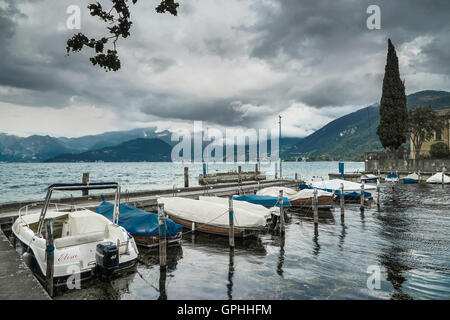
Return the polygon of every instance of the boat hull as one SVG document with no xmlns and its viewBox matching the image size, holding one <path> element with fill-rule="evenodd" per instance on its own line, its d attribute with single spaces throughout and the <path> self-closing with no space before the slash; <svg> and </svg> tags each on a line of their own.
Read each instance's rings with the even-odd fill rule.
<svg viewBox="0 0 450 320">
<path fill-rule="evenodd" d="M 225 227 L 217 226 L 209 224 L 205 224 L 197 223 L 193 221 L 185 219 L 169 214 L 170 219 L 188 229 L 192 229 L 193 224 L 194 222 L 195 231 L 212 234 L 224 236 L 229 236 L 229 228 Z M 257 234 L 259 230 L 245 228 L 245 229 L 234 227 L 234 237 L 240 238 L 253 237 Z"/>
<path fill-rule="evenodd" d="M 318 202 L 318 208 L 322 210 L 330 210 L 333 206 L 333 196 L 319 196 L 318 198 L 317 196 Z M 293 208 L 312 208 L 313 206 L 313 198 L 307 198 L 303 199 L 299 199 L 293 200 L 290 201 Z"/>
<path fill-rule="evenodd" d="M 405 185 L 406 184 L 414 184 L 419 183 L 419 180 L 417 179 L 403 178 L 405 179 L 402 179 Z"/>
</svg>

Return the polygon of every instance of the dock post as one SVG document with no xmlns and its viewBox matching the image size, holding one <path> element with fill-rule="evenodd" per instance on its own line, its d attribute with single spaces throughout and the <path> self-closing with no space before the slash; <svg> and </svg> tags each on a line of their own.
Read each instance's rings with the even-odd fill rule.
<svg viewBox="0 0 450 320">
<path fill-rule="evenodd" d="M 160 267 L 165 267 L 166 265 L 167 258 L 166 247 L 166 225 L 164 211 L 164 205 L 165 204 L 162 203 L 158 204 L 158 211 L 159 233 L 159 247 L 160 263 Z"/>
<path fill-rule="evenodd" d="M 318 223 L 318 201 L 317 192 L 318 192 L 316 187 L 314 188 L 313 199 L 313 208 L 314 220 L 314 224 L 317 225 Z"/>
<path fill-rule="evenodd" d="M 279 193 L 279 197 L 278 201 L 280 206 L 280 233 L 283 234 L 285 233 L 285 224 L 284 207 L 284 203 L 283 190 L 280 190 Z"/>
<path fill-rule="evenodd" d="M 344 185 L 345 184 L 341 183 L 340 188 L 340 202 L 341 216 L 344 216 L 344 203 L 345 199 L 344 198 Z"/>
<path fill-rule="evenodd" d="M 380 210 L 380 179 L 377 179 L 377 209 Z"/>
<path fill-rule="evenodd" d="M 444 187 L 445 179 L 444 181 L 445 173 L 445 167 L 443 167 L 442 170 L 442 187 Z"/>
<path fill-rule="evenodd" d="M 360 210 L 363 211 L 364 211 L 364 203 L 365 199 L 364 188 L 364 180 L 361 185 L 361 197 Z"/>
<path fill-rule="evenodd" d="M 229 244 L 231 248 L 234 248 L 235 244 L 234 239 L 234 219 L 233 202 L 233 198 L 231 195 L 229 198 Z"/>
<path fill-rule="evenodd" d="M 82 183 L 85 184 L 89 184 L 89 172 L 85 173 L 83 173 L 82 178 Z M 87 196 L 88 194 L 88 190 L 82 190 L 82 194 L 83 196 Z"/>
<path fill-rule="evenodd" d="M 187 188 L 189 187 L 189 169 L 188 167 L 184 167 L 184 187 Z"/>
<path fill-rule="evenodd" d="M 258 163 L 256 163 L 255 166 L 255 174 L 257 175 L 259 172 Z"/>
<path fill-rule="evenodd" d="M 46 231 L 46 274 L 47 290 L 50 297 L 54 296 L 53 295 L 53 286 L 54 264 L 54 250 L 53 227 L 53 219 L 45 219 Z"/>
<path fill-rule="evenodd" d="M 298 179 L 298 173 L 295 173 L 295 180 L 297 183 Z"/>
</svg>

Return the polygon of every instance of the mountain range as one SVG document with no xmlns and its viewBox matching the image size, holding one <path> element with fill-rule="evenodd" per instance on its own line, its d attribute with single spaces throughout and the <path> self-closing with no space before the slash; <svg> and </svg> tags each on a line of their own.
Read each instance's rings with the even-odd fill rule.
<svg viewBox="0 0 450 320">
<path fill-rule="evenodd" d="M 41 162 L 45 161 L 54 162 L 103 161 L 170 161 L 170 150 L 176 142 L 171 142 L 171 133 L 167 131 L 157 132 L 155 127 L 122 131 L 108 132 L 96 135 L 91 135 L 75 138 L 55 137 L 35 135 L 27 137 L 21 137 L 0 133 L 0 162 Z M 379 104 L 375 104 L 343 116 L 330 122 L 307 137 L 301 138 L 283 137 L 281 152 L 284 160 L 293 160 L 304 157 L 315 160 L 329 160 L 333 159 L 346 160 L 360 160 L 365 151 L 382 149 L 376 131 L 379 121 Z M 435 110 L 450 107 L 450 92 L 428 90 L 415 93 L 407 96 L 408 109 L 418 105 L 430 104 Z M 145 151 L 138 149 L 145 147 Z"/>
</svg>

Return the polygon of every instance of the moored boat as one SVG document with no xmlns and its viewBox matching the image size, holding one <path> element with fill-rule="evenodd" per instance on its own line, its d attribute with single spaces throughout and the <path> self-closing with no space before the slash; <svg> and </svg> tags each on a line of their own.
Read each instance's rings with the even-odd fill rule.
<svg viewBox="0 0 450 320">
<path fill-rule="evenodd" d="M 295 194 L 289 197 L 290 202 L 292 207 L 297 208 L 308 208 L 308 209 L 313 207 L 314 193 L 314 189 L 304 189 L 299 191 Z M 333 193 L 321 190 L 317 190 L 318 210 L 330 210 L 333 206 L 334 195 Z"/>
<path fill-rule="evenodd" d="M 280 190 L 284 191 L 283 192 L 283 196 L 289 197 L 297 193 L 297 191 L 293 189 L 286 187 L 266 187 L 256 192 L 256 195 L 267 196 L 273 196 L 278 197 L 279 195 Z"/>
<path fill-rule="evenodd" d="M 40 281 L 46 282 L 45 276 L 47 268 L 46 250 L 54 249 L 53 282 L 54 286 L 63 285 L 70 276 L 78 275 L 80 280 L 89 278 L 95 274 L 110 276 L 118 271 L 133 267 L 137 261 L 138 250 L 133 237 L 123 228 L 99 214 L 85 208 L 50 203 L 52 191 L 68 191 L 102 189 L 116 189 L 116 195 L 114 215 L 118 219 L 118 200 L 120 192 L 120 188 L 117 183 L 92 183 L 90 184 L 54 184 L 49 187 L 44 203 L 40 212 L 29 212 L 29 206 L 24 207 L 19 210 L 19 215 L 12 227 L 13 234 L 19 240 L 22 247 L 31 257 L 32 270 Z M 52 227 L 53 245 L 48 248 L 47 241 L 50 235 L 44 225 L 47 219 L 52 219 L 51 223 Z"/>
<path fill-rule="evenodd" d="M 400 179 L 403 180 L 404 184 L 412 184 L 419 183 L 419 177 L 416 173 L 412 173 Z"/>
<path fill-rule="evenodd" d="M 148 212 L 126 204 L 120 204 L 119 209 L 119 217 L 118 224 L 129 232 L 134 237 L 136 244 L 147 247 L 154 247 L 159 245 L 159 227 L 158 216 L 156 213 Z M 175 223 L 170 219 L 166 219 L 166 223 L 164 227 L 167 242 L 169 245 L 174 244 L 180 244 L 182 239 L 182 232 L 183 226 Z M 96 208 L 96 212 L 112 221 L 114 213 L 114 204 L 104 201 Z"/>
<path fill-rule="evenodd" d="M 249 194 L 251 195 L 235 196 L 234 195 L 233 200 L 249 202 L 254 204 L 261 205 L 267 208 L 278 207 L 280 207 L 280 204 L 278 200 L 280 198 L 277 196 L 263 195 Z M 286 207 L 290 207 L 291 205 L 287 197 L 283 197 L 283 206 Z"/>
<path fill-rule="evenodd" d="M 197 200 L 180 197 L 160 197 L 157 201 L 164 204 L 164 211 L 173 221 L 189 229 L 218 235 L 229 236 L 229 210 L 228 205 L 209 201 Z M 264 229 L 267 224 L 266 218 L 260 215 L 240 207 L 233 208 L 234 216 L 234 237 L 243 237 L 253 236 Z"/>
<path fill-rule="evenodd" d="M 392 174 L 388 174 L 385 179 L 386 182 L 398 182 L 400 178 L 401 177 L 397 174 L 390 173 Z"/>
<path fill-rule="evenodd" d="M 449 184 L 450 182 L 450 177 L 446 175 L 441 172 L 438 172 L 426 180 L 426 183 L 435 184 L 440 184 L 444 183 L 445 184 Z"/>
</svg>

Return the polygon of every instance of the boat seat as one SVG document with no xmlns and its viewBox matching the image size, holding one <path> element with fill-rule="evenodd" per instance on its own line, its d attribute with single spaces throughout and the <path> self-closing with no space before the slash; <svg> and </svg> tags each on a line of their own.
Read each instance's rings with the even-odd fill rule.
<svg viewBox="0 0 450 320">
<path fill-rule="evenodd" d="M 65 237 L 56 239 L 54 241 L 55 248 L 59 249 L 88 243 L 95 242 L 103 241 L 105 238 L 105 233 L 103 232 L 91 232 L 85 234 Z"/>
</svg>

